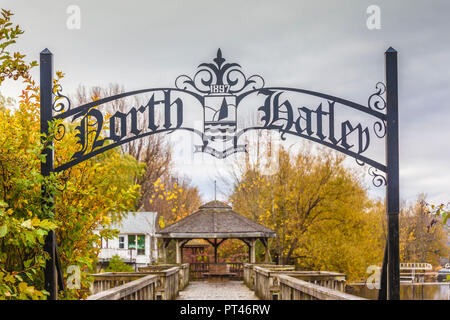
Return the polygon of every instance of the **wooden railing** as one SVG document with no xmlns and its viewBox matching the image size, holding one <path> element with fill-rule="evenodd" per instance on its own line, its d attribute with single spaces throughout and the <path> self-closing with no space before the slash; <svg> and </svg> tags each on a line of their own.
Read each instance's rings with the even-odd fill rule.
<svg viewBox="0 0 450 320">
<path fill-rule="evenodd" d="M 204 279 L 204 278 L 203 274 L 209 272 L 209 267 L 211 263 L 207 262 L 201 262 L 197 263 L 189 263 L 190 275 L 191 280 L 200 280 Z M 239 262 L 228 262 L 226 263 L 219 263 L 221 264 L 228 265 L 229 267 L 229 272 L 232 273 L 236 273 L 236 277 L 232 279 L 237 280 L 242 280 L 244 272 L 244 267 L 243 269 L 244 264 Z"/>
<path fill-rule="evenodd" d="M 138 268 L 139 272 L 141 272 L 160 275 L 161 271 L 167 270 L 174 267 L 178 267 L 179 269 L 178 282 L 179 290 L 183 289 L 188 285 L 190 277 L 189 272 L 190 267 L 188 263 L 186 263 L 179 265 L 173 264 L 153 265 L 149 266 L 141 267 Z"/>
<path fill-rule="evenodd" d="M 278 296 L 279 288 L 277 278 L 274 276 L 279 274 L 293 271 L 295 267 L 293 266 L 289 266 L 276 267 L 272 266 L 268 267 L 254 266 L 253 268 L 254 280 L 254 284 L 253 289 L 256 295 L 262 299 L 267 300 L 274 300 L 278 299 L 277 294 Z"/>
<path fill-rule="evenodd" d="M 243 265 L 245 264 L 238 262 L 229 262 L 227 263 L 229 266 L 229 272 L 238 274 L 237 275 L 236 278 L 236 280 L 242 280 L 243 278 Z"/>
<path fill-rule="evenodd" d="M 158 285 L 157 289 L 158 291 L 157 300 L 171 300 L 175 299 L 178 294 L 179 290 L 179 267 L 174 267 L 167 270 L 159 272 L 162 274 L 158 278 Z"/>
<path fill-rule="evenodd" d="M 280 286 L 279 297 L 280 300 L 367 300 L 357 296 L 352 295 L 333 289 L 298 279 L 291 276 L 285 275 L 278 275 L 279 285 Z"/>
<path fill-rule="evenodd" d="M 250 289 L 254 290 L 256 295 L 260 298 L 266 300 L 285 299 L 283 300 L 298 299 L 323 299 L 321 298 L 333 299 L 336 297 L 341 297 L 340 299 L 352 298 L 359 299 L 359 297 L 352 296 L 344 293 L 345 289 L 345 275 L 340 273 L 321 271 L 295 271 L 293 266 L 285 265 L 281 266 L 275 265 L 258 265 L 246 264 L 244 267 L 244 282 Z M 314 295 L 311 294 L 314 292 L 321 292 Z M 283 284 L 281 284 L 281 279 L 283 279 Z"/>
<path fill-rule="evenodd" d="M 90 300 L 99 299 L 127 299 L 144 298 L 150 300 L 170 300 L 175 299 L 178 294 L 179 290 L 183 289 L 189 282 L 189 264 L 181 265 L 157 265 L 144 268 L 139 268 L 145 272 L 111 272 L 94 274 L 93 295 L 89 297 Z M 140 293 L 133 293 L 143 289 L 142 282 L 143 278 L 154 279 L 154 283 L 149 285 L 151 288 L 147 290 L 145 295 Z M 149 278 L 151 276 L 154 278 Z"/>
<path fill-rule="evenodd" d="M 263 268 L 274 271 L 291 271 L 295 270 L 295 266 L 291 265 L 286 265 L 264 264 L 251 264 L 247 263 L 245 264 L 244 265 L 243 278 L 244 282 L 250 289 L 254 290 L 255 288 L 256 281 L 255 276 L 255 272 L 254 267 L 258 267 Z"/>
<path fill-rule="evenodd" d="M 190 278 L 193 280 L 199 280 L 203 278 L 203 273 L 209 272 L 209 263 L 205 263 L 201 262 L 203 263 L 191 263 L 189 264 L 190 272 Z"/>
<path fill-rule="evenodd" d="M 286 272 L 285 274 L 294 278 L 314 284 L 334 290 L 340 291 L 341 292 L 345 292 L 346 277 L 345 274 L 333 272 L 323 271 L 294 271 L 292 272 Z"/>
<path fill-rule="evenodd" d="M 146 275 L 150 274 L 146 274 L 127 272 L 107 272 L 105 273 L 93 274 L 92 277 L 94 277 L 94 281 L 92 289 L 93 295 L 110 289 L 115 288 L 130 282 L 140 279 Z"/>
<path fill-rule="evenodd" d="M 183 290 L 189 283 L 190 277 L 190 271 L 189 264 L 187 263 L 180 265 L 179 278 L 179 290 Z"/>
<path fill-rule="evenodd" d="M 126 283 L 116 287 L 99 292 L 88 297 L 87 300 L 154 300 L 155 296 L 155 290 L 157 282 L 158 277 L 153 275 L 148 275 L 143 277 Z M 105 284 L 107 282 L 101 281 Z"/>
</svg>

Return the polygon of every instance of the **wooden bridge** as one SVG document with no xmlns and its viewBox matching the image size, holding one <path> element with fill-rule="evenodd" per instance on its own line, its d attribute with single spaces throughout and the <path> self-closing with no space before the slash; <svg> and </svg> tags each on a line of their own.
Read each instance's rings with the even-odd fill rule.
<svg viewBox="0 0 450 320">
<path fill-rule="evenodd" d="M 204 281 L 196 281 L 190 282 L 189 264 L 180 264 L 178 265 L 158 265 L 140 268 L 138 272 L 125 272 L 115 273 L 111 272 L 91 275 L 94 277 L 93 293 L 87 300 L 172 300 L 177 299 L 203 300 L 212 299 L 245 300 L 257 299 L 268 300 L 364 300 L 362 298 L 345 293 L 345 274 L 322 271 L 295 271 L 293 266 L 288 265 L 258 264 L 243 264 L 243 280 L 233 280 L 224 282 Z"/>
<path fill-rule="evenodd" d="M 352 300 L 363 299 L 345 293 L 345 274 L 321 271 L 315 272 L 295 271 L 292 265 L 256 264 L 255 245 L 257 240 L 261 241 L 266 250 L 265 261 L 269 261 L 268 239 L 275 236 L 275 232 L 234 212 L 227 204 L 217 201 L 212 201 L 201 206 L 198 211 L 159 231 L 158 235 L 163 241 L 163 257 L 166 262 L 166 249 L 170 241 L 176 241 L 176 265 L 158 265 L 141 268 L 135 273 L 103 273 L 94 275 L 93 294 L 87 299 L 92 300 L 118 299 L 127 300 L 163 300 L 184 299 L 197 300 L 216 299 L 239 300 L 255 299 L 272 300 Z M 206 239 L 214 248 L 214 263 L 203 263 L 182 264 L 182 247 L 192 239 Z M 217 263 L 217 248 L 227 239 L 239 239 L 249 246 L 249 264 L 237 263 Z"/>
</svg>

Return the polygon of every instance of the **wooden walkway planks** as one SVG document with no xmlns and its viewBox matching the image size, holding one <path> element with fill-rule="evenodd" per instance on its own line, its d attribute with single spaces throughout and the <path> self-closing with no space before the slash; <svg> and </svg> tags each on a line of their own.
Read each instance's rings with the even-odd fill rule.
<svg viewBox="0 0 450 320">
<path fill-rule="evenodd" d="M 197 281 L 192 281 L 184 290 L 179 292 L 179 296 L 176 300 L 258 300 L 258 297 L 247 287 L 246 287 L 242 281 L 229 281 L 219 282 Z"/>
</svg>

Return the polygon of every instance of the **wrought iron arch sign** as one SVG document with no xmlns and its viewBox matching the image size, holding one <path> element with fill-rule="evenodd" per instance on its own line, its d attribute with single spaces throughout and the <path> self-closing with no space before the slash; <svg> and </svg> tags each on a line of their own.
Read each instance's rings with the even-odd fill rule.
<svg viewBox="0 0 450 320">
<path fill-rule="evenodd" d="M 53 56 L 47 48 L 40 55 L 41 121 L 41 133 L 49 133 L 49 122 L 57 120 L 55 142 L 62 140 L 66 131 L 65 121 L 70 121 L 75 126 L 78 149 L 67 162 L 54 165 L 53 147 L 43 150 L 47 160 L 40 165 L 44 177 L 52 172 L 60 172 L 110 149 L 131 141 L 160 133 L 171 133 L 177 130 L 186 130 L 197 136 L 200 142 L 195 148 L 195 152 L 207 153 L 217 158 L 224 158 L 237 152 L 246 152 L 246 145 L 239 144 L 241 135 L 251 130 L 274 130 L 279 132 L 283 141 L 286 134 L 304 138 L 338 151 L 355 159 L 359 165 L 367 164 L 375 186 L 386 185 L 388 224 L 388 235 L 381 278 L 380 299 L 399 299 L 399 245 L 398 226 L 399 196 L 397 62 L 397 52 L 390 47 L 385 53 L 386 73 L 386 84 L 378 82 L 365 105 L 323 93 L 298 88 L 276 87 L 266 87 L 264 79 L 259 75 L 246 76 L 238 63 L 227 63 L 220 49 L 212 62 L 201 63 L 193 76 L 181 75 L 176 78 L 174 87 L 152 88 L 122 93 L 74 107 L 67 96 L 63 95 L 61 86 L 53 87 Z M 113 101 L 141 94 L 148 94 L 145 105 L 130 107 L 127 113 L 117 110 L 109 119 L 109 126 L 106 125 L 105 115 L 98 107 Z M 46 269 L 46 287 L 52 298 L 56 298 L 56 284 L 54 280 L 58 262 L 55 237 L 52 232 L 46 240 L 46 249 L 51 256 Z M 384 164 L 366 154 L 374 139 L 385 139 L 386 159 Z M 338 120 L 339 111 L 343 108 L 370 118 L 370 126 L 348 118 Z M 238 121 L 243 111 L 251 111 L 258 116 L 257 123 L 247 126 Z M 203 130 L 196 129 L 186 120 L 188 111 L 203 119 Z M 297 103 L 297 98 L 317 99 L 311 107 L 302 102 Z M 46 191 L 44 186 L 43 191 L 50 200 L 53 196 Z M 106 136 L 102 139 L 100 133 L 106 130 Z M 156 114 L 163 115 L 158 120 Z M 188 103 L 189 109 L 184 108 Z"/>
</svg>

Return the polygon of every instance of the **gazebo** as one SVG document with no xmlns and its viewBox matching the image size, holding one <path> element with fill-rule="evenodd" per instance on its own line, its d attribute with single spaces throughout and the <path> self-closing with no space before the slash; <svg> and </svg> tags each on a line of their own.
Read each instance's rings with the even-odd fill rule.
<svg viewBox="0 0 450 320">
<path fill-rule="evenodd" d="M 181 254 L 183 246 L 192 239 L 203 239 L 210 243 L 214 249 L 214 262 L 217 263 L 217 249 L 226 239 L 239 239 L 245 243 L 249 248 L 249 259 L 250 263 L 255 263 L 255 242 L 259 239 L 264 246 L 266 250 L 265 260 L 268 261 L 269 257 L 268 239 L 277 236 L 274 231 L 240 215 L 232 210 L 232 207 L 220 201 L 211 201 L 199 207 L 198 211 L 157 232 L 156 236 L 163 239 L 163 255 L 166 260 L 166 248 L 171 240 L 175 240 L 176 244 L 176 263 L 182 263 L 182 258 Z"/>
</svg>

